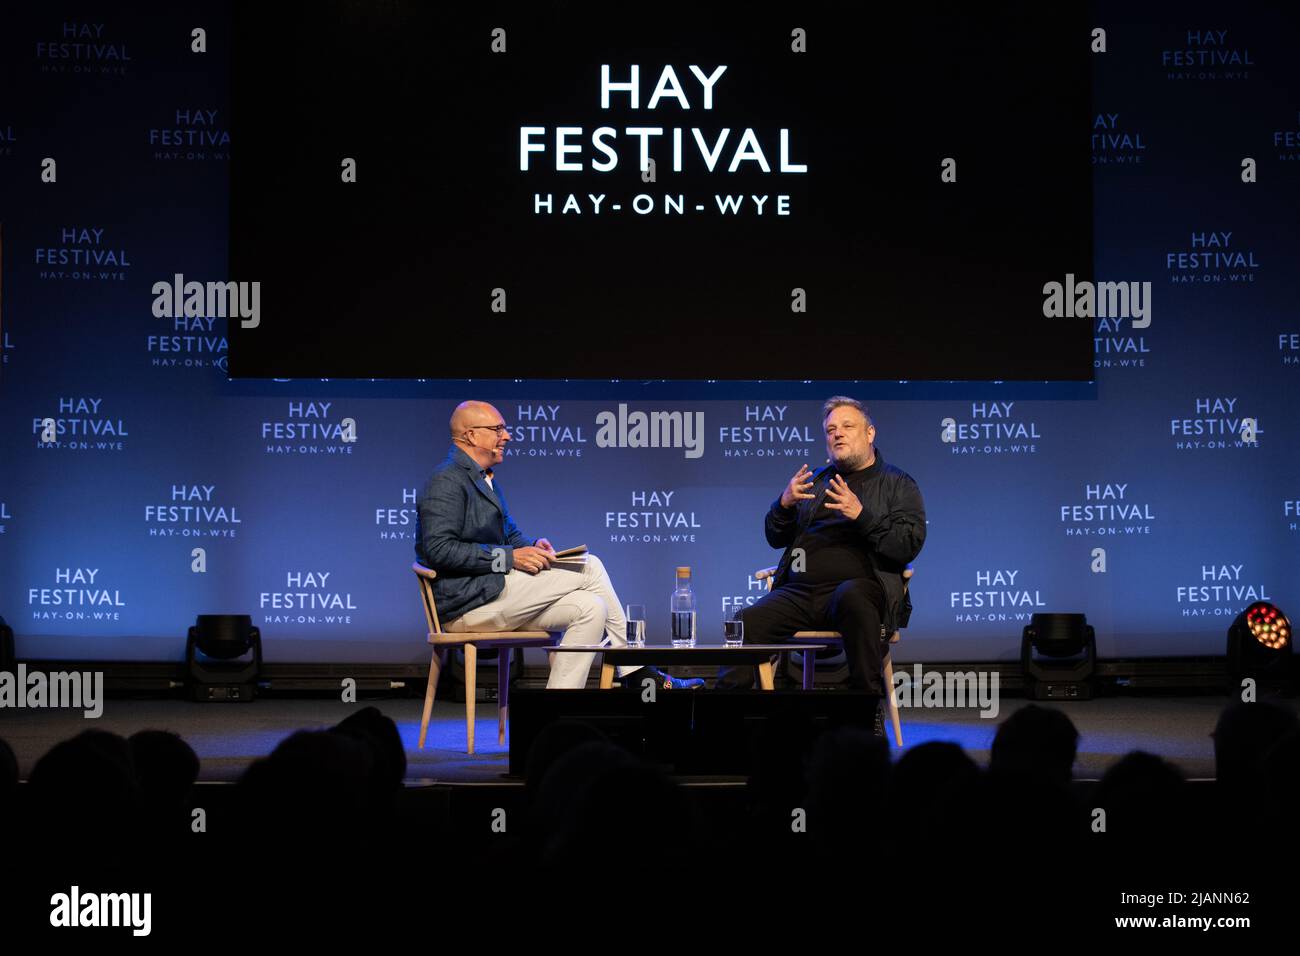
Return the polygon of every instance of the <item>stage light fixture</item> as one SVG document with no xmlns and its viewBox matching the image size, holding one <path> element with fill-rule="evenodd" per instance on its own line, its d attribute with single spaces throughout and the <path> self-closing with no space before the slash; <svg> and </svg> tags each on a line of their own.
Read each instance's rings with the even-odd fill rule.
<svg viewBox="0 0 1300 956">
<path fill-rule="evenodd" d="M 1022 633 L 1021 662 L 1027 692 L 1037 699 L 1090 699 L 1093 693 L 1092 680 L 1095 673 L 1097 657 L 1094 628 L 1086 623 L 1086 615 L 1073 613 L 1035 613 Z"/>
<path fill-rule="evenodd" d="M 1227 666 L 1230 694 L 1239 692 L 1243 681 L 1248 678 L 1271 687 L 1288 687 L 1293 683 L 1294 673 L 1292 658 L 1293 636 L 1289 618 L 1278 608 L 1269 602 L 1259 601 L 1250 605 L 1239 614 L 1228 630 L 1227 649 Z"/>
<path fill-rule="evenodd" d="M 262 650 L 260 630 L 251 624 L 251 615 L 197 615 L 195 626 L 189 628 L 186 646 L 188 688 L 192 699 L 198 701 L 250 701 L 254 698 L 262 667 Z"/>
</svg>

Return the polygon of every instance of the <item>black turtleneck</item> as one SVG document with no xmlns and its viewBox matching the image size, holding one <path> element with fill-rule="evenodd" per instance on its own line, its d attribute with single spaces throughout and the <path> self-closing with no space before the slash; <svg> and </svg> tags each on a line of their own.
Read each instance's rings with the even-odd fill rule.
<svg viewBox="0 0 1300 956">
<path fill-rule="evenodd" d="M 883 470 L 883 459 L 877 454 L 872 464 L 855 472 L 841 473 L 833 466 L 812 490 L 817 497 L 815 510 L 808 526 L 794 541 L 794 547 L 804 549 L 807 567 L 800 573 L 792 564 L 789 580 L 793 582 L 816 584 L 840 583 L 852 579 L 873 577 L 873 570 L 866 533 L 874 522 L 875 516 L 869 515 L 865 508 L 856 520 L 849 520 L 841 512 L 826 508 L 827 495 L 824 491 L 834 475 L 839 474 L 862 502 L 869 500 L 864 490 L 868 484 L 878 479 Z"/>
</svg>

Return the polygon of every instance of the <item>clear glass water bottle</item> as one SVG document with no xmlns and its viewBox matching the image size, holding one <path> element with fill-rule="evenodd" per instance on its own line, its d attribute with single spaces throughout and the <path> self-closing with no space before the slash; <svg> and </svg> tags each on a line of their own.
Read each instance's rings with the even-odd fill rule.
<svg viewBox="0 0 1300 956">
<path fill-rule="evenodd" d="M 675 647 L 695 647 L 697 614 L 695 597 L 691 588 L 690 567 L 677 567 L 676 572 L 676 585 L 670 601 L 671 627 L 671 644 Z"/>
</svg>

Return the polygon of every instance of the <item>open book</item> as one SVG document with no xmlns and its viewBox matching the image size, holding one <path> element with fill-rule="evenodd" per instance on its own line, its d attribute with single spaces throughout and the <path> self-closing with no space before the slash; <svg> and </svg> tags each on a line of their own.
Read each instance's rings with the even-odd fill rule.
<svg viewBox="0 0 1300 956">
<path fill-rule="evenodd" d="M 581 571 L 585 564 L 588 553 L 588 546 L 584 544 L 557 551 L 556 556 L 551 563 L 552 568 Z"/>
</svg>

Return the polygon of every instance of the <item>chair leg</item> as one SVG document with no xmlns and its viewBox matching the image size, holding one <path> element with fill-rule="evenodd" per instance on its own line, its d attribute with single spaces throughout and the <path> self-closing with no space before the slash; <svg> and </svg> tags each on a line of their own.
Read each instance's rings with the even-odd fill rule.
<svg viewBox="0 0 1300 956">
<path fill-rule="evenodd" d="M 611 663 L 604 661 L 602 655 L 602 660 L 599 684 L 599 689 L 608 689 L 612 688 L 615 674 L 615 666 Z"/>
<path fill-rule="evenodd" d="M 475 742 L 477 650 L 474 644 L 464 644 L 465 670 L 466 715 L 467 731 L 467 754 L 475 754 Z"/>
<path fill-rule="evenodd" d="M 426 695 L 423 710 L 418 745 L 418 749 L 424 749 L 427 731 L 431 716 L 431 711 L 443 662 L 444 650 L 440 647 L 435 647 L 432 656 L 426 690 Z"/>
<path fill-rule="evenodd" d="M 807 649 L 802 650 L 802 686 L 804 690 L 810 690 L 814 689 L 815 672 L 815 652 Z"/>
<path fill-rule="evenodd" d="M 766 691 L 770 691 L 774 690 L 774 684 L 773 665 L 771 659 L 761 662 L 758 666 L 758 673 L 760 688 Z"/>
<path fill-rule="evenodd" d="M 509 686 L 509 677 L 511 658 L 514 649 L 507 647 L 501 647 L 497 650 L 499 654 L 498 669 L 498 745 L 504 745 L 506 733 Z"/>
<path fill-rule="evenodd" d="M 895 741 L 896 745 L 901 748 L 903 744 L 898 706 L 894 688 L 892 661 L 892 655 L 887 653 L 884 660 L 884 681 L 888 710 L 891 718 Z"/>
</svg>

